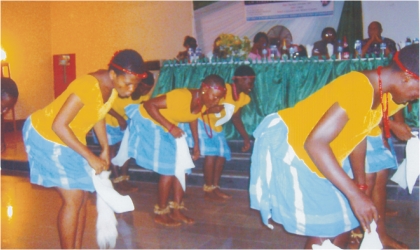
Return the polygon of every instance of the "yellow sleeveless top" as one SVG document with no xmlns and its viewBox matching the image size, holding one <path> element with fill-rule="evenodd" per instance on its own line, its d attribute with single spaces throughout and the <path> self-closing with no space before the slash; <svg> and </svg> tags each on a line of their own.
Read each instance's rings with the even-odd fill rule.
<svg viewBox="0 0 420 250">
<path fill-rule="evenodd" d="M 126 120 L 128 119 L 124 109 L 127 106 L 131 104 L 139 104 L 144 102 L 150 99 L 150 95 L 146 95 L 144 96 L 140 96 L 139 100 L 134 100 L 130 97 L 126 98 L 122 98 L 118 96 L 112 105 L 112 109 L 120 115 Z M 114 127 L 118 127 L 119 125 L 118 120 L 113 116 L 108 113 L 105 117 L 105 120 L 107 124 Z"/>
<path fill-rule="evenodd" d="M 230 84 L 226 84 L 226 94 L 225 98 L 220 100 L 219 104 L 221 105 L 224 103 L 228 103 L 234 105 L 234 113 L 236 113 L 239 109 L 248 104 L 251 100 L 251 99 L 248 95 L 244 93 L 240 93 L 238 100 L 236 102 L 233 98 L 232 89 L 232 85 Z M 215 124 L 218 120 L 225 116 L 227 114 L 226 113 L 224 109 L 220 112 L 220 116 L 218 117 L 213 113 L 209 114 L 209 117 L 210 123 L 208 122 L 207 115 L 204 115 L 204 119 L 206 124 L 210 124 L 212 129 L 217 132 L 221 132 L 223 130 L 223 126 L 221 125 L 216 127 Z M 198 119 L 202 119 L 201 117 Z"/>
<path fill-rule="evenodd" d="M 66 146 L 62 141 L 55 133 L 52 129 L 52 125 L 55 118 L 63 105 L 70 95 L 74 94 L 78 96 L 84 105 L 73 120 L 69 125 L 79 141 L 85 145 L 86 145 L 86 135 L 99 120 L 103 119 L 110 109 L 113 102 L 118 95 L 117 91 L 114 88 L 111 95 L 106 103 L 104 103 L 98 80 L 93 75 L 85 75 L 73 81 L 61 95 L 47 106 L 44 108 L 37 111 L 31 115 L 31 120 L 34 127 L 44 138 L 62 145 Z"/>
<path fill-rule="evenodd" d="M 288 137 L 288 142 L 293 148 L 297 156 L 315 173 L 321 178 L 325 178 L 316 166 L 312 161 L 304 148 L 304 144 L 309 134 L 324 114 L 334 103 L 338 103 L 342 109 L 344 109 L 349 119 L 343 129 L 330 145 L 337 160 L 340 164 L 367 135 L 380 123 L 382 116 L 381 104 L 374 110 L 371 109 L 373 98 L 373 88 L 367 77 L 363 74 L 358 72 L 352 72 L 339 77 L 307 98 L 298 103 L 293 107 L 278 112 L 286 124 L 289 130 Z M 402 105 L 389 105 L 389 114 L 393 114 L 404 106 Z"/>
<path fill-rule="evenodd" d="M 192 96 L 191 91 L 185 88 L 180 89 L 176 89 L 169 92 L 165 94 L 166 98 L 167 109 L 160 109 L 159 111 L 163 117 L 164 117 L 170 122 L 176 125 L 181 122 L 184 123 L 193 121 L 202 115 L 200 113 L 196 114 L 191 114 L 191 106 Z M 142 116 L 145 118 L 149 119 L 157 125 L 161 126 L 161 124 L 154 120 L 145 109 L 144 105 L 140 105 L 139 109 Z M 203 105 L 201 112 L 204 112 L 207 108 Z M 165 128 L 163 129 L 166 131 L 168 130 Z"/>
</svg>

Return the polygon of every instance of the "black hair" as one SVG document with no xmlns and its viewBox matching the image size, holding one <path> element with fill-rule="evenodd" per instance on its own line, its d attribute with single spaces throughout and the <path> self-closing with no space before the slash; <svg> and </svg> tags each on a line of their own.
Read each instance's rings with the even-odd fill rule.
<svg viewBox="0 0 420 250">
<path fill-rule="evenodd" d="M 140 82 L 142 82 L 146 84 L 146 85 L 153 86 L 154 84 L 154 77 L 153 73 L 149 72 L 151 71 L 146 71 L 147 77 Z"/>
<path fill-rule="evenodd" d="M 406 46 L 402 49 L 399 52 L 398 60 L 410 71 L 416 74 L 417 75 L 419 75 L 419 44 L 411 44 L 413 45 Z M 390 62 L 390 66 L 393 70 L 398 71 L 402 71 L 394 60 Z"/>
<path fill-rule="evenodd" d="M 121 68 L 137 74 L 141 74 L 145 72 L 145 67 L 144 62 L 142 57 L 137 51 L 129 49 L 127 49 L 116 52 L 110 62 L 108 70 L 113 70 L 117 75 L 121 75 L 126 73 L 124 71 L 118 68 L 118 67 L 122 67 Z"/>
<path fill-rule="evenodd" d="M 235 76 L 254 76 L 256 75 L 254 71 L 250 66 L 246 65 L 242 65 L 237 68 L 236 69 L 234 75 Z"/>
<path fill-rule="evenodd" d="M 218 75 L 214 74 L 207 76 L 203 81 L 203 83 L 208 84 L 206 85 L 213 86 L 218 85 L 224 87 L 225 87 L 225 82 L 223 78 Z"/>
<path fill-rule="evenodd" d="M 377 24 L 380 30 L 382 31 L 383 30 L 382 27 L 381 23 L 377 21 L 373 21 L 368 25 L 370 26 L 372 24 Z"/>
<path fill-rule="evenodd" d="M 145 79 L 141 80 L 141 83 L 143 83 L 149 86 L 153 86 L 154 84 L 154 75 L 150 71 L 146 71 L 147 77 Z M 131 95 L 132 100 L 138 100 L 141 96 L 141 84 L 138 84 L 136 88 Z"/>
<path fill-rule="evenodd" d="M 334 28 L 330 27 L 325 27 L 327 28 L 324 28 L 321 34 L 321 38 L 323 38 L 325 34 L 329 31 L 330 31 L 332 32 L 334 36 L 336 36 L 336 32 Z"/>
<path fill-rule="evenodd" d="M 254 37 L 253 42 L 256 43 L 260 40 L 261 37 L 264 37 L 266 40 L 268 44 L 269 40 L 267 34 L 263 32 L 258 32 Z"/>
<path fill-rule="evenodd" d="M 17 86 L 15 82 L 10 78 L 1 77 L 1 94 L 2 98 L 4 95 L 9 95 L 9 96 L 17 99 L 19 94 Z"/>
<path fill-rule="evenodd" d="M 190 36 L 186 36 L 184 39 L 183 47 L 184 45 L 184 47 L 188 46 L 194 48 L 195 45 L 195 47 L 197 46 L 197 42 L 195 38 Z"/>
</svg>

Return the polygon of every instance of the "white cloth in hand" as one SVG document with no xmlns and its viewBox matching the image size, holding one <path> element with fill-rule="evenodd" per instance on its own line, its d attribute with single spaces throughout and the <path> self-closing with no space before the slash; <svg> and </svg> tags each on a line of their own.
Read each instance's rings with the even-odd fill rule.
<svg viewBox="0 0 420 250">
<path fill-rule="evenodd" d="M 234 112 L 235 106 L 231 104 L 227 103 L 223 103 L 225 112 L 226 114 L 225 116 L 218 120 L 217 121 L 215 124 L 215 126 L 219 126 L 224 124 L 230 120 Z"/>
<path fill-rule="evenodd" d="M 392 177 L 391 180 L 395 182 L 400 185 L 404 189 L 408 187 L 409 193 L 411 194 L 414 186 L 418 177 L 420 173 L 419 159 L 420 141 L 418 137 L 418 132 L 411 132 L 415 136 L 407 141 L 406 150 L 406 159 L 401 163 L 396 172 Z"/>
<path fill-rule="evenodd" d="M 119 150 L 116 156 L 112 159 L 111 158 L 111 163 L 116 166 L 122 167 L 127 160 L 129 159 L 128 154 L 128 144 L 129 134 L 129 130 L 127 127 L 126 130 L 124 132 L 123 138 L 120 144 Z"/>
<path fill-rule="evenodd" d="M 360 246 L 360 249 L 383 249 L 383 246 L 381 242 L 378 234 L 376 230 L 377 228 L 376 222 L 373 220 L 370 225 L 370 229 L 371 229 L 370 233 L 366 230 L 364 234 L 363 240 Z"/>
<path fill-rule="evenodd" d="M 95 172 L 92 168 L 92 178 L 95 189 L 97 193 L 113 211 L 117 213 L 121 213 L 135 210 L 134 209 L 134 205 L 131 199 L 128 195 L 124 196 L 120 195 L 117 191 L 115 191 L 110 180 L 109 179 L 110 171 L 104 171 L 97 175 L 95 175 Z"/>
<path fill-rule="evenodd" d="M 176 143 L 176 154 L 175 171 L 175 175 L 179 181 L 184 191 L 185 191 L 185 174 L 187 169 L 191 169 L 195 167 L 190 153 L 185 134 L 181 137 L 175 139 Z"/>
</svg>

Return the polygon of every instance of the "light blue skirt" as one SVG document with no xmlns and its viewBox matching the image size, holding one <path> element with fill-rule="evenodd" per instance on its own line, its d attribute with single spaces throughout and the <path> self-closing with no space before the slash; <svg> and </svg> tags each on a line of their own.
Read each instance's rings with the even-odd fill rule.
<svg viewBox="0 0 420 250">
<path fill-rule="evenodd" d="M 93 192 L 95 191 L 91 175 L 92 169 L 83 157 L 70 148 L 48 140 L 41 136 L 41 135 L 33 128 L 30 117 L 26 120 L 22 130 L 25 147 L 28 157 L 30 172 L 30 182 L 39 185 L 46 187 L 59 187 L 65 189 L 75 189 Z"/>
<path fill-rule="evenodd" d="M 125 110 L 126 114 L 131 120 L 129 123 L 128 128 L 130 132 L 128 143 L 128 156 L 135 159 L 137 165 L 144 168 L 151 170 L 160 174 L 174 176 L 175 174 L 176 152 L 176 144 L 175 139 L 171 134 L 167 132 L 160 126 L 148 119 L 143 117 L 140 112 L 138 103 L 126 106 Z M 187 169 L 186 173 L 190 173 L 192 171 Z"/>
<path fill-rule="evenodd" d="M 226 139 L 224 131 L 218 132 L 212 130 L 212 138 L 209 137 L 206 132 L 204 126 L 204 122 L 200 119 L 198 119 L 198 130 L 200 153 L 203 156 L 218 156 L 226 158 L 229 161 L 231 158 L 231 152 Z M 179 126 L 187 135 L 187 141 L 190 148 L 194 148 L 194 143 L 189 123 L 180 123 Z M 209 132 L 210 127 L 206 124 L 207 131 Z"/>
<path fill-rule="evenodd" d="M 114 145 L 122 141 L 123 136 L 124 134 L 124 130 L 121 130 L 119 126 L 115 127 L 108 124 L 106 124 L 106 130 L 108 142 L 108 145 Z M 99 144 L 99 142 L 95 133 L 93 129 L 93 137 L 94 143 Z"/>
<path fill-rule="evenodd" d="M 367 144 L 365 166 L 365 173 L 376 173 L 382 170 L 386 169 L 390 169 L 397 168 L 397 162 L 396 158 L 389 149 L 386 148 L 383 143 L 382 134 L 378 136 L 367 136 Z M 343 164 L 343 168 L 349 169 L 348 175 L 352 178 L 354 178 L 351 169 L 351 165 L 349 159 L 350 158 L 346 158 Z M 390 147 L 394 147 L 391 144 Z"/>
<path fill-rule="evenodd" d="M 255 139 L 251 162 L 250 185 L 250 196 L 251 208 L 259 210 L 264 224 L 272 228 L 269 222 L 270 218 L 274 221 L 283 225 L 287 231 L 294 234 L 318 237 L 335 237 L 360 225 L 353 213 L 347 199 L 328 179 L 320 178 L 307 167 L 305 163 L 296 156 L 294 150 L 287 142 L 288 130 L 286 125 L 278 114 L 274 113 L 266 117 L 257 128 L 253 134 Z"/>
</svg>

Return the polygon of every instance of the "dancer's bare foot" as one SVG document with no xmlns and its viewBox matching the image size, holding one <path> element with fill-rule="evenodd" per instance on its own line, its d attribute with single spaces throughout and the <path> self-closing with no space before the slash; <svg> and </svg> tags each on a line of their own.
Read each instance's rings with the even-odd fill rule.
<svg viewBox="0 0 420 250">
<path fill-rule="evenodd" d="M 171 218 L 168 214 L 163 214 L 165 215 L 155 215 L 154 222 L 155 220 L 155 223 L 163 225 L 169 227 L 173 227 L 180 226 L 182 223 Z"/>
<path fill-rule="evenodd" d="M 213 191 L 209 191 L 205 192 L 204 196 L 205 200 L 211 201 L 214 202 L 226 202 L 226 199 L 225 199 L 221 197 L 215 193 L 215 190 L 211 190 Z"/>
<path fill-rule="evenodd" d="M 154 219 L 155 223 L 170 227 L 180 226 L 183 223 L 176 221 L 170 217 L 170 207 L 168 206 L 164 208 L 161 208 L 157 205 L 155 205 L 154 210 L 155 215 Z"/>
<path fill-rule="evenodd" d="M 214 193 L 218 196 L 222 198 L 227 200 L 232 198 L 232 195 L 230 195 L 221 191 L 222 190 L 218 187 L 219 188 L 214 189 Z"/>
<path fill-rule="evenodd" d="M 180 209 L 173 209 L 171 214 L 170 217 L 176 221 L 180 221 L 187 224 L 194 224 L 195 222 L 195 220 L 189 217 L 188 217 L 180 212 Z"/>
</svg>

